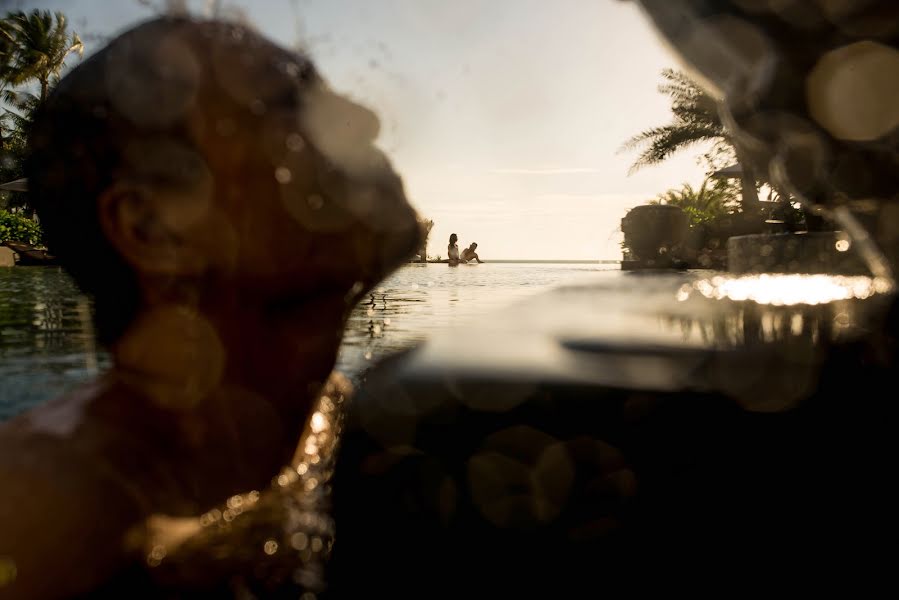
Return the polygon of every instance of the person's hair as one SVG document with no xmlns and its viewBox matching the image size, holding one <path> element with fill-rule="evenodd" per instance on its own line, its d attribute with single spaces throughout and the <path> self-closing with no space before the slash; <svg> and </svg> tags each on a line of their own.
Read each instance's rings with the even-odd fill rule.
<svg viewBox="0 0 899 600">
<path fill-rule="evenodd" d="M 450 235 L 449 242 L 452 243 L 453 243 L 458 240 L 458 238 L 457 234 L 453 233 Z"/>
<path fill-rule="evenodd" d="M 213 21 L 200 22 L 182 18 L 164 17 L 147 22 L 127 31 L 66 75 L 36 112 L 29 134 L 29 151 L 25 169 L 29 184 L 29 199 L 37 211 L 50 249 L 83 291 L 94 298 L 96 335 L 103 344 L 113 342 L 125 332 L 140 308 L 141 296 L 135 271 L 127 264 L 102 231 L 97 208 L 98 197 L 122 176 L 141 179 L 150 185 L 182 188 L 195 182 L 205 166 L 187 125 L 185 105 L 197 97 L 199 84 L 207 82 L 208 65 L 200 64 L 211 52 L 213 36 L 225 37 L 238 27 Z M 250 110 L 233 99 L 234 110 Z M 155 148 L 155 157 L 142 151 L 147 147 Z M 177 155 L 164 149 L 173 148 Z"/>
</svg>

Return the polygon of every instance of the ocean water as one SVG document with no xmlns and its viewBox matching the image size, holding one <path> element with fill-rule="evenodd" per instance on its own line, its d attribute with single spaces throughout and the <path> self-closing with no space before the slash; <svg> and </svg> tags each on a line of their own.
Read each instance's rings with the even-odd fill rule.
<svg viewBox="0 0 899 600">
<path fill-rule="evenodd" d="M 445 264 L 410 264 L 402 267 L 373 290 L 354 310 L 348 323 L 336 367 L 356 381 L 362 379 L 367 368 L 388 355 L 408 348 L 436 333 L 445 331 L 557 285 L 595 276 L 602 271 L 608 276 L 618 276 L 617 265 L 587 263 L 484 263 L 479 265 L 451 267 Z M 91 305 L 62 270 L 55 267 L 16 267 L 0 269 L 0 420 L 6 419 L 30 407 L 57 396 L 95 376 L 110 365 L 108 357 L 94 342 L 90 317 Z"/>
</svg>

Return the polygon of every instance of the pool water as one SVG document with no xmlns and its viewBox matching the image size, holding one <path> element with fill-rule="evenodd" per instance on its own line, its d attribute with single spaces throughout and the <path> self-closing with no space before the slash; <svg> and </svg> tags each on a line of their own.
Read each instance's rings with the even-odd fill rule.
<svg viewBox="0 0 899 600">
<path fill-rule="evenodd" d="M 359 382 L 366 369 L 383 357 L 410 347 L 434 334 L 466 323 L 551 287 L 595 276 L 602 270 L 606 276 L 618 276 L 615 265 L 574 263 L 568 264 L 485 263 L 478 265 L 451 267 L 445 264 L 410 264 L 402 267 L 373 290 L 356 308 L 349 319 L 338 359 L 338 369 Z M 30 407 L 54 397 L 96 375 L 109 365 L 108 356 L 95 344 L 91 322 L 91 302 L 84 297 L 64 271 L 57 267 L 14 267 L 0 270 L 0 420 L 4 420 Z"/>
</svg>

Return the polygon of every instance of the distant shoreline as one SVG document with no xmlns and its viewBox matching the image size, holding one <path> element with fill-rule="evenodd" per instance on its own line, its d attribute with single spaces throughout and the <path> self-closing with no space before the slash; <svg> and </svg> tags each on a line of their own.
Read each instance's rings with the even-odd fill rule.
<svg viewBox="0 0 899 600">
<path fill-rule="evenodd" d="M 622 262 L 619 260 L 612 260 L 608 259 L 600 260 L 575 260 L 553 259 L 549 260 L 529 259 L 492 259 L 490 260 L 485 260 L 484 263 L 505 264 L 602 264 L 617 265 Z M 425 264 L 446 264 L 445 260 L 441 262 L 435 261 L 429 261 Z M 423 264 L 418 261 L 410 261 L 410 264 Z"/>
</svg>

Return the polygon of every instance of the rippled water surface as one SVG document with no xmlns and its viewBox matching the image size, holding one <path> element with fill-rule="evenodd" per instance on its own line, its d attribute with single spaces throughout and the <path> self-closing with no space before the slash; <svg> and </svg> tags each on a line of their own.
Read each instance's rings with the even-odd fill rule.
<svg viewBox="0 0 899 600">
<path fill-rule="evenodd" d="M 450 267 L 445 264 L 411 264 L 401 268 L 373 291 L 354 311 L 349 321 L 337 367 L 357 380 L 369 365 L 389 354 L 409 347 L 436 332 L 454 327 L 486 313 L 499 310 L 523 298 L 554 286 L 616 269 L 615 265 L 568 264 L 483 263 L 479 265 Z M 54 267 L 16 267 L 0 269 L 0 420 L 6 419 L 30 406 L 49 399 L 82 382 L 108 366 L 108 358 L 94 345 L 90 321 L 90 302 L 84 298 L 64 272 Z"/>
</svg>

